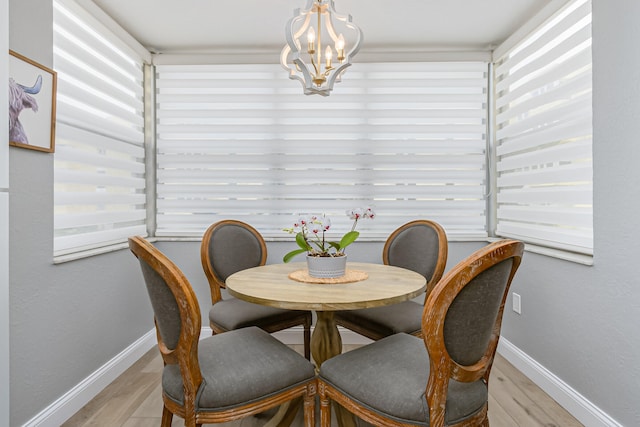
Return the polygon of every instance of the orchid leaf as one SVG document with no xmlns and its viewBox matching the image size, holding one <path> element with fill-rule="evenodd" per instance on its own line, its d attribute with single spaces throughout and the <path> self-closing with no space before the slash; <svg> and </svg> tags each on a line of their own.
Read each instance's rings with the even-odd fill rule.
<svg viewBox="0 0 640 427">
<path fill-rule="evenodd" d="M 307 250 L 305 249 L 298 249 L 293 251 L 292 251 L 284 255 L 283 260 L 284 263 L 288 263 L 292 258 L 300 254 L 307 252 Z"/>
<path fill-rule="evenodd" d="M 330 246 L 334 248 L 337 252 L 340 252 L 341 248 L 340 244 L 336 242 L 330 241 L 331 242 L 327 242 Z"/>
<path fill-rule="evenodd" d="M 356 240 L 359 236 L 360 233 L 357 231 L 350 231 L 345 234 L 342 238 L 339 245 L 341 250 L 345 248 L 351 244 L 356 241 Z"/>
<path fill-rule="evenodd" d="M 300 232 L 296 234 L 296 242 L 300 248 L 304 250 L 305 251 L 309 251 L 312 249 L 305 238 L 304 234 Z"/>
</svg>

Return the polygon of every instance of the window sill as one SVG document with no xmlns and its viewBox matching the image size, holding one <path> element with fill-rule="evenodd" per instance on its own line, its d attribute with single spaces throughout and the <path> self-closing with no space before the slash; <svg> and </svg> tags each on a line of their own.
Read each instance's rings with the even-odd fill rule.
<svg viewBox="0 0 640 427">
<path fill-rule="evenodd" d="M 583 254 L 568 251 L 564 250 L 551 248 L 529 243 L 525 243 L 525 251 L 555 258 L 588 266 L 593 266 L 593 255 Z M 490 242 L 501 240 L 500 238 L 489 238 Z"/>
<path fill-rule="evenodd" d="M 54 255 L 53 260 L 53 264 L 62 264 L 68 262 L 118 251 L 129 248 L 127 241 L 114 244 L 91 248 L 87 248 L 66 254 Z M 158 240 L 155 238 L 147 238 L 151 242 Z"/>
<path fill-rule="evenodd" d="M 526 243 L 525 250 L 529 252 L 547 256 L 567 261 L 589 266 L 593 265 L 593 255 L 580 254 L 562 250 Z M 59 264 L 103 254 L 122 250 L 128 248 L 128 243 L 124 242 L 116 244 L 83 250 L 67 254 L 54 256 L 53 263 Z M 201 237 L 147 237 L 150 242 L 164 241 L 183 242 L 197 242 L 201 241 Z M 497 238 L 464 238 L 461 236 L 452 236 L 448 241 L 455 242 L 475 242 L 486 241 L 491 242 L 501 240 Z M 267 241 L 290 241 L 290 238 L 279 238 L 264 239 Z M 384 242 L 384 239 L 374 238 L 363 238 L 362 241 L 375 241 Z"/>
</svg>

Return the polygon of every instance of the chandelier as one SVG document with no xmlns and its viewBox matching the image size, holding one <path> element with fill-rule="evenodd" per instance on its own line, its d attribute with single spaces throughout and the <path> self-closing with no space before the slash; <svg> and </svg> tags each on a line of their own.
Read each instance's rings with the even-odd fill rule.
<svg viewBox="0 0 640 427">
<path fill-rule="evenodd" d="M 347 67 L 351 65 L 350 60 L 359 50 L 362 39 L 362 31 L 353 23 L 350 15 L 340 15 L 334 10 L 334 0 L 308 0 L 305 10 L 296 9 L 293 17 L 288 22 L 285 29 L 287 43 L 281 53 L 281 64 L 289 73 L 289 79 L 299 80 L 302 84 L 306 95 L 317 94 L 328 96 L 333 88 L 334 83 L 340 80 Z"/>
</svg>

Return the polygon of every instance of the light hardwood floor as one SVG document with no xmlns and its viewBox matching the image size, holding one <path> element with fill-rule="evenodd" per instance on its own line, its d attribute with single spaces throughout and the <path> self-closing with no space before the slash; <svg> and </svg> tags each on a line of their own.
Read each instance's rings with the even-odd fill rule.
<svg viewBox="0 0 640 427">
<path fill-rule="evenodd" d="M 150 351 L 98 395 L 74 416 L 64 423 L 62 427 L 86 427 L 91 426 L 120 427 L 154 427 L 160 425 L 162 406 L 160 379 L 162 366 L 162 361 L 156 348 Z M 490 393 L 489 416 L 491 427 L 578 427 L 582 425 L 565 410 L 502 357 L 497 355 L 492 371 L 489 389 Z M 216 425 L 222 427 L 256 427 L 265 425 L 268 414 Z M 183 420 L 175 416 L 171 427 L 183 426 Z M 303 425 L 300 411 L 292 426 L 299 427 Z M 293 346 L 298 352 L 302 352 L 302 346 Z M 361 421 L 360 426 L 370 426 Z M 349 347 L 345 346 L 344 351 L 349 351 Z"/>
</svg>

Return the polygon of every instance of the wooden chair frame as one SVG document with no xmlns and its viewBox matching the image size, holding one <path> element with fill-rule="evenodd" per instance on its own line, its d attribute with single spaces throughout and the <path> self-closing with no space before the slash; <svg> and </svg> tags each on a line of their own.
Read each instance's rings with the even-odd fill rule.
<svg viewBox="0 0 640 427">
<path fill-rule="evenodd" d="M 255 228 L 244 222 L 236 220 L 222 220 L 211 225 L 205 232 L 202 239 L 201 248 L 201 261 L 204 272 L 210 286 L 212 306 L 222 300 L 222 295 L 221 290 L 226 288 L 225 281 L 220 277 L 211 264 L 210 241 L 215 231 L 224 226 L 233 225 L 244 228 L 253 234 L 260 245 L 262 253 L 259 266 L 265 265 L 267 258 L 267 248 L 263 237 Z M 303 326 L 304 355 L 310 361 L 310 345 L 312 316 L 311 312 L 305 312 L 304 314 L 281 321 L 261 326 L 262 329 L 269 333 L 273 333 L 296 326 Z M 210 326 L 214 334 L 226 332 L 228 331 L 220 325 L 210 322 Z"/>
<path fill-rule="evenodd" d="M 203 380 L 198 359 L 198 344 L 201 327 L 201 314 L 196 296 L 188 281 L 179 268 L 161 252 L 141 236 L 129 237 L 129 248 L 137 258 L 144 261 L 163 278 L 176 299 L 181 319 L 181 328 L 178 343 L 174 349 L 169 349 L 163 341 L 156 324 L 158 345 L 164 364 L 175 364 L 179 365 L 184 387 L 184 405 L 179 405 L 163 393 L 163 409 L 161 427 L 170 427 L 174 414 L 184 418 L 186 426 L 199 426 L 205 423 L 221 423 L 239 419 L 262 412 L 301 397 L 304 403 L 305 427 L 313 427 L 315 422 L 315 405 L 316 383 L 315 379 L 284 392 L 269 396 L 254 402 L 230 409 L 212 412 L 196 411 L 196 395 Z"/>
<path fill-rule="evenodd" d="M 502 240 L 488 245 L 477 251 L 454 267 L 435 287 L 427 299 L 423 313 L 422 324 L 423 339 L 429 355 L 430 369 L 428 382 L 426 386 L 426 397 L 429 408 L 430 427 L 445 427 L 445 409 L 449 379 L 464 382 L 472 382 L 481 379 L 488 385 L 490 373 L 499 339 L 503 313 L 511 282 L 520 264 L 524 249 L 524 243 L 513 240 Z M 513 259 L 510 272 L 488 346 L 482 358 L 472 366 L 464 366 L 456 363 L 450 356 L 446 348 L 444 338 L 444 321 L 448 310 L 456 297 L 472 279 L 489 268 L 507 259 Z M 377 426 L 402 427 L 416 426 L 387 418 L 361 405 L 324 381 L 320 377 L 318 387 L 320 398 L 320 411 L 321 427 L 330 427 L 330 401 L 332 400 L 362 419 Z M 462 422 L 446 427 L 469 427 L 474 426 L 489 427 L 487 401 L 481 410 L 472 417 Z"/>
<path fill-rule="evenodd" d="M 408 222 L 392 232 L 388 237 L 383 248 L 382 256 L 384 265 L 390 265 L 390 253 L 391 247 L 396 237 L 408 229 L 417 226 L 426 226 L 433 229 L 437 233 L 439 252 L 435 267 L 432 276 L 427 279 L 427 283 L 424 302 L 426 303 L 427 298 L 436 284 L 442 277 L 446 267 L 448 252 L 448 243 L 446 233 L 442 226 L 434 221 L 421 219 Z M 335 320 L 337 325 L 344 327 L 375 341 L 386 337 L 360 324 L 336 315 Z M 420 330 L 412 334 L 419 337 L 422 336 L 422 331 Z"/>
</svg>

